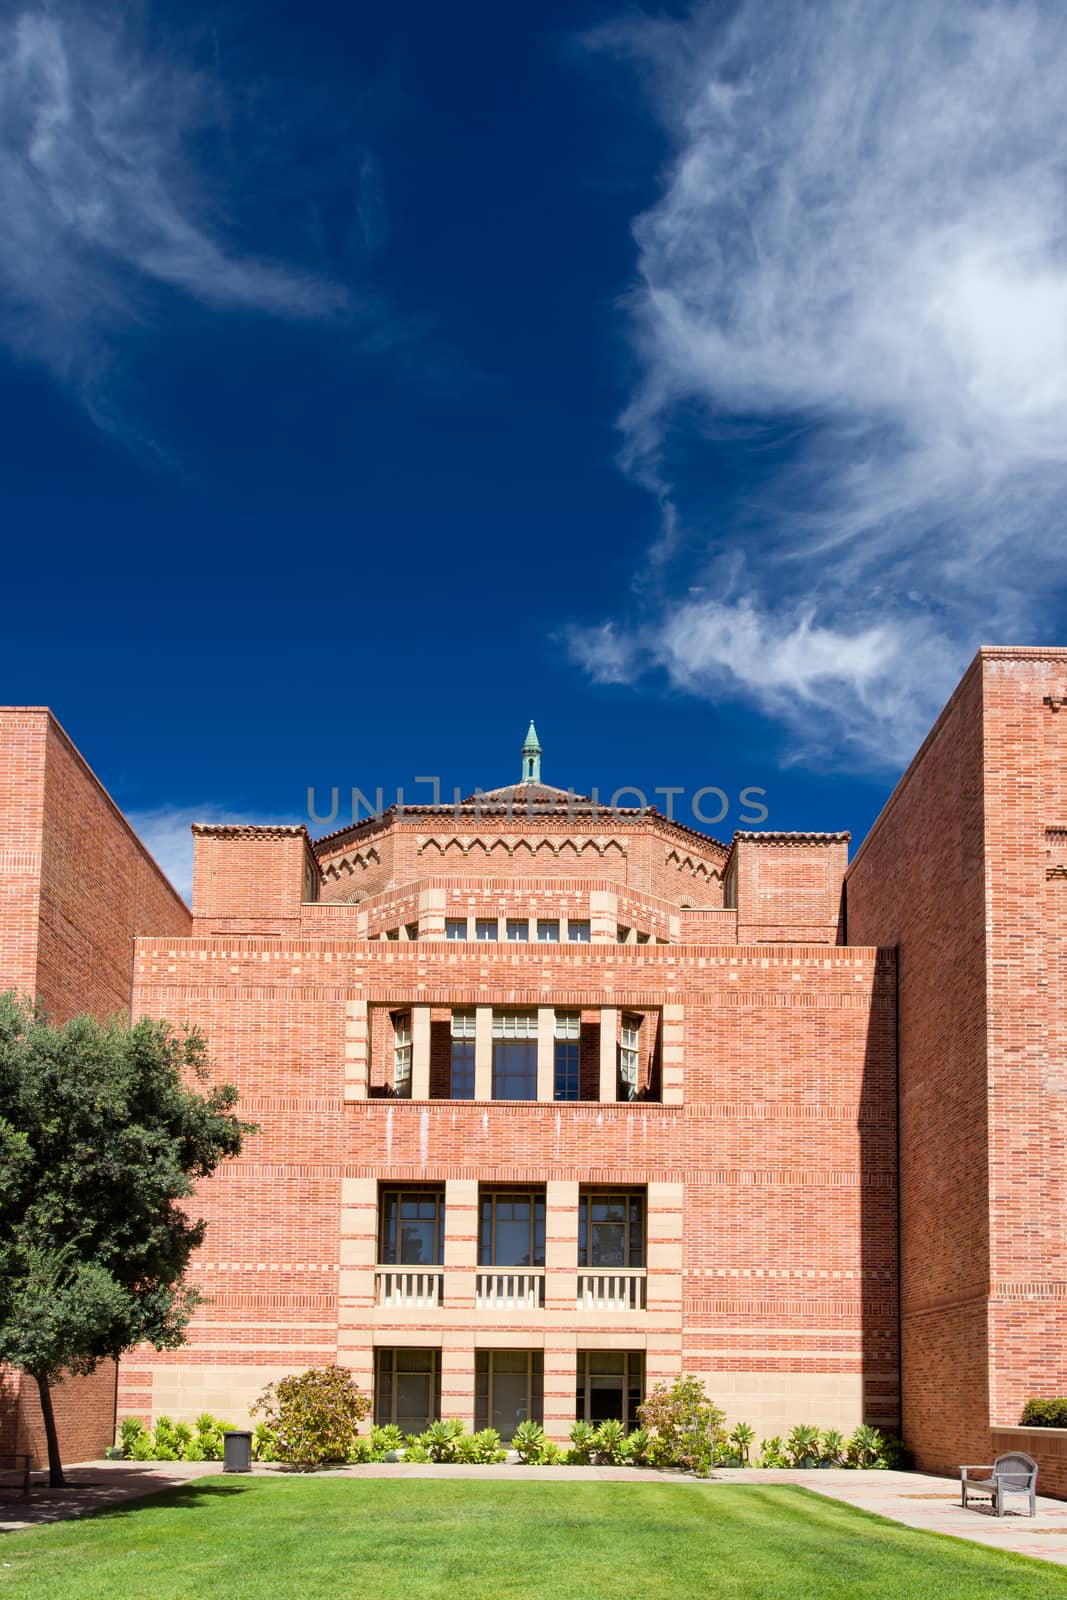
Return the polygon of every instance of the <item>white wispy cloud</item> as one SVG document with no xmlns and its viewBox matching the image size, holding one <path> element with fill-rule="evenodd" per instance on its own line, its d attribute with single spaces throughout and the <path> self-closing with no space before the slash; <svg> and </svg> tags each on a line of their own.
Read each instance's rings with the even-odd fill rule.
<svg viewBox="0 0 1067 1600">
<path fill-rule="evenodd" d="M 147 293 L 162 286 L 211 308 L 253 311 L 289 318 L 322 318 L 343 307 L 346 290 L 312 273 L 261 257 L 230 235 L 224 212 L 192 155 L 195 139 L 220 112 L 220 86 L 148 49 L 132 23 L 136 13 L 119 3 L 104 6 L 53 0 L 9 11 L 0 35 L 0 338 L 22 356 L 43 362 L 58 376 L 89 392 L 107 367 L 117 335 L 148 320 Z"/>
<path fill-rule="evenodd" d="M 715 3 L 680 21 L 631 19 L 598 33 L 591 43 L 638 61 L 676 148 L 658 202 L 635 222 L 639 277 L 628 306 L 641 375 L 622 419 L 625 467 L 660 497 L 664 523 L 643 580 L 644 614 L 571 634 L 572 651 L 594 676 L 619 682 L 656 667 L 683 691 L 748 698 L 789 723 L 800 750 L 847 744 L 868 759 L 894 762 L 912 748 L 977 643 L 1046 641 L 1067 564 L 1067 126 L 1062 115 L 1067 39 L 1058 8 L 1005 0 L 963 6 L 943 0 L 888 7 L 878 0 L 750 1 L 728 12 Z M 791 446 L 743 505 L 715 503 L 715 529 L 694 555 L 694 534 L 711 513 L 691 487 L 699 451 L 731 442 L 742 453 L 787 433 Z"/>
<path fill-rule="evenodd" d="M 302 819 L 291 816 L 267 816 L 233 812 L 214 804 L 172 806 L 165 805 L 127 812 L 125 817 L 172 884 L 187 901 L 191 900 L 193 867 L 193 839 L 191 828 L 194 823 L 221 825 L 298 821 Z"/>
</svg>

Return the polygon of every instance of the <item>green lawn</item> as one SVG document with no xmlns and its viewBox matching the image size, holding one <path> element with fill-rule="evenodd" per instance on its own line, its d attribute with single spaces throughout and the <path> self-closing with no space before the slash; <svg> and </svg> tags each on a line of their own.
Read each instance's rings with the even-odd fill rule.
<svg viewBox="0 0 1067 1600">
<path fill-rule="evenodd" d="M 957 1540 L 920 1534 L 789 1486 L 751 1487 L 657 1484 L 285 1478 L 199 1481 L 172 1493 L 76 1522 L 0 1537 L 0 1593 L 53 1600 L 254 1600 L 599 1600 L 839 1600 L 1067 1600 L 1067 1569 L 995 1552 Z"/>
</svg>

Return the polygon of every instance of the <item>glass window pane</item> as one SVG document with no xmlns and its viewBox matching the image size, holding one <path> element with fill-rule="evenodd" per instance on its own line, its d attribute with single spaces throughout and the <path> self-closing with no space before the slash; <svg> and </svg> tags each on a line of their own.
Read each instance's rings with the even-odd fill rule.
<svg viewBox="0 0 1067 1600">
<path fill-rule="evenodd" d="M 451 1073 L 450 1088 L 451 1098 L 458 1100 L 473 1100 L 475 1092 L 475 1045 L 473 1041 L 454 1039 L 451 1045 Z"/>
<path fill-rule="evenodd" d="M 509 942 L 527 942 L 529 937 L 529 925 L 527 920 L 508 919 L 506 926 L 507 938 Z"/>
<path fill-rule="evenodd" d="M 492 1096 L 494 1100 L 535 1100 L 537 1096 L 537 1040 L 504 1038 L 493 1041 Z"/>
<path fill-rule="evenodd" d="M 590 921 L 579 921 L 569 920 L 568 925 L 568 940 L 575 942 L 590 942 Z"/>
<path fill-rule="evenodd" d="M 498 925 L 496 919 L 476 919 L 476 941 L 493 942 L 497 940 L 498 934 Z"/>
<path fill-rule="evenodd" d="M 537 937 L 539 942 L 559 942 L 560 927 L 558 921 L 551 921 L 539 920 L 537 924 Z"/>
<path fill-rule="evenodd" d="M 447 940 L 465 941 L 467 937 L 467 919 L 446 919 L 445 926 Z"/>
</svg>

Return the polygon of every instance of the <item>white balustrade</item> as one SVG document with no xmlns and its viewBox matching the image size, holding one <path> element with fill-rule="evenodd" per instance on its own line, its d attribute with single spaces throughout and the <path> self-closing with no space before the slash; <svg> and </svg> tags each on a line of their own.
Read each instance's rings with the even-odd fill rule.
<svg viewBox="0 0 1067 1600">
<path fill-rule="evenodd" d="M 510 1310 L 540 1310 L 544 1304 L 544 1271 L 540 1269 L 484 1269 L 478 1271 L 476 1281 L 476 1308 L 481 1309 Z"/>
<path fill-rule="evenodd" d="M 577 1295 L 577 1308 L 579 1312 L 632 1312 L 644 1310 L 646 1302 L 646 1280 L 644 1271 L 630 1270 L 626 1271 L 581 1271 L 578 1276 Z"/>
<path fill-rule="evenodd" d="M 395 1309 L 422 1309 L 439 1307 L 443 1302 L 443 1274 L 440 1269 L 416 1270 L 401 1268 L 379 1268 L 376 1273 L 376 1304 Z"/>
</svg>

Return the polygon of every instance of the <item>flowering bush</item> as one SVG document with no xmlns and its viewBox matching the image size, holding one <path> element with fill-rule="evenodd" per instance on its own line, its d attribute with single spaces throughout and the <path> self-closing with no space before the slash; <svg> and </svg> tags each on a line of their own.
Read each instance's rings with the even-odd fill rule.
<svg viewBox="0 0 1067 1600">
<path fill-rule="evenodd" d="M 252 1408 L 253 1414 L 262 1414 L 272 1436 L 272 1451 L 274 1460 L 303 1468 L 314 1467 L 332 1461 L 346 1461 L 354 1448 L 360 1422 L 370 1413 L 370 1401 L 356 1388 L 350 1372 L 333 1364 L 287 1377 L 267 1386 Z"/>
</svg>

